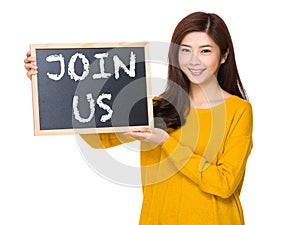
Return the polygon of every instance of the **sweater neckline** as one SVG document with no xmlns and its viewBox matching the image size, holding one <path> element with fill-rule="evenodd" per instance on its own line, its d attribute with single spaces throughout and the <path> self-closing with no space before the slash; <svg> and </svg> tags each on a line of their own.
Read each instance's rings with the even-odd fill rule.
<svg viewBox="0 0 300 225">
<path fill-rule="evenodd" d="M 230 101 L 237 97 L 238 96 L 232 95 L 231 96 L 223 101 L 223 102 L 212 107 L 207 108 L 203 108 L 191 107 L 193 109 L 198 111 L 199 112 L 204 112 L 213 110 L 221 107 L 225 105 Z"/>
</svg>

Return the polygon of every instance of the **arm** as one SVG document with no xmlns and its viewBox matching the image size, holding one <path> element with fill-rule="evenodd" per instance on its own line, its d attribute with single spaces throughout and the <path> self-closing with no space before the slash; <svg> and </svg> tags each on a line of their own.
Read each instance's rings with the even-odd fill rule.
<svg viewBox="0 0 300 225">
<path fill-rule="evenodd" d="M 245 171 L 246 163 L 252 147 L 252 110 L 250 104 L 249 104 L 236 115 L 234 124 L 231 125 L 233 127 L 225 144 L 223 152 L 219 156 L 218 161 L 214 164 L 209 163 L 202 155 L 194 154 L 193 150 L 183 145 L 171 136 L 162 146 L 163 152 L 170 158 L 172 162 L 182 174 L 198 185 L 202 191 L 222 197 L 222 198 L 226 198 L 232 195 L 235 191 L 243 177 Z"/>
<path fill-rule="evenodd" d="M 112 147 L 126 143 L 130 142 L 135 140 L 135 139 L 123 133 L 107 133 L 99 134 L 101 133 L 97 134 L 80 134 L 81 138 L 89 145 L 93 148 L 98 149 L 103 149 Z"/>
</svg>

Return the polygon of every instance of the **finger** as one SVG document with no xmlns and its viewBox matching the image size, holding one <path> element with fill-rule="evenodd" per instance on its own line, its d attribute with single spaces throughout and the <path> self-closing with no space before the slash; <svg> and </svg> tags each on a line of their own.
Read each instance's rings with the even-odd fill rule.
<svg viewBox="0 0 300 225">
<path fill-rule="evenodd" d="M 134 137 L 142 137 L 143 135 L 144 134 L 138 131 L 128 131 L 130 132 L 126 132 L 126 134 L 131 136 Z"/>
<path fill-rule="evenodd" d="M 37 75 L 37 73 L 35 71 L 31 70 L 26 73 L 27 76 L 31 81 L 32 77 L 33 76 Z"/>
<path fill-rule="evenodd" d="M 28 64 L 29 63 L 35 63 L 36 61 L 35 57 L 28 57 L 24 59 L 24 63 Z"/>
<path fill-rule="evenodd" d="M 32 69 L 33 70 L 37 70 L 37 66 L 33 63 L 25 63 L 24 66 L 26 70 L 28 70 Z"/>
<path fill-rule="evenodd" d="M 150 128 L 139 128 L 139 132 L 151 132 Z"/>
<path fill-rule="evenodd" d="M 34 67 L 33 69 L 32 67 L 30 68 L 26 67 L 28 68 L 25 67 L 27 71 L 26 73 L 28 77 L 30 77 L 34 75 L 37 75 L 38 73 L 37 69 Z"/>
<path fill-rule="evenodd" d="M 25 69 L 26 67 L 27 72 L 26 74 L 29 79 L 31 80 L 33 78 L 31 77 L 38 74 L 37 67 L 34 65 L 30 64 L 28 65 L 24 65 Z"/>
<path fill-rule="evenodd" d="M 137 131 L 136 132 L 132 131 L 131 132 L 127 132 L 125 133 L 132 137 L 138 140 L 146 140 L 148 136 L 148 133 L 141 132 Z"/>
<path fill-rule="evenodd" d="M 37 75 L 37 70 L 31 69 L 33 70 L 28 70 L 27 73 L 28 77 L 29 76 Z"/>
<path fill-rule="evenodd" d="M 36 65 L 36 61 L 35 57 L 28 57 L 24 59 L 24 66 L 27 70 L 30 69 L 37 69 Z"/>
</svg>

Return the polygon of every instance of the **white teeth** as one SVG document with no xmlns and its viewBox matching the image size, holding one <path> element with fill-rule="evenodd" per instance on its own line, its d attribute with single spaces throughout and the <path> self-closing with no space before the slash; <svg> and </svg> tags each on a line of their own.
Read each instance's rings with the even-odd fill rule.
<svg viewBox="0 0 300 225">
<path fill-rule="evenodd" d="M 189 69 L 191 73 L 195 74 L 199 74 L 203 72 L 205 70 L 203 69 Z"/>
</svg>

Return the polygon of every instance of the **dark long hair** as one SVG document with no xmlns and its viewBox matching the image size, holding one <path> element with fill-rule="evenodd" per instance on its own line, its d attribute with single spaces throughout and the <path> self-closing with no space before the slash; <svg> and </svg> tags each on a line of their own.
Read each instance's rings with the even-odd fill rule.
<svg viewBox="0 0 300 225">
<path fill-rule="evenodd" d="M 247 99 L 246 93 L 241 81 L 238 71 L 235 58 L 234 49 L 230 33 L 224 21 L 217 15 L 212 13 L 194 12 L 181 20 L 176 27 L 173 33 L 169 49 L 168 58 L 169 62 L 168 69 L 168 79 L 166 88 L 159 98 L 154 100 L 154 114 L 155 118 L 160 118 L 161 123 L 157 122 L 156 127 L 176 129 L 185 124 L 185 119 L 190 109 L 190 100 L 188 94 L 189 94 L 190 82 L 179 66 L 178 55 L 179 46 L 186 35 L 192 32 L 206 32 L 219 47 L 222 57 L 228 52 L 227 58 L 225 63 L 221 64 L 217 76 L 218 83 L 222 89 L 234 95 Z"/>
</svg>

